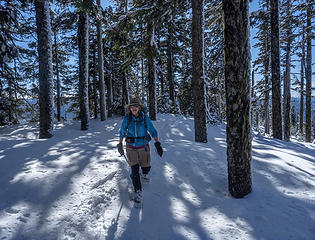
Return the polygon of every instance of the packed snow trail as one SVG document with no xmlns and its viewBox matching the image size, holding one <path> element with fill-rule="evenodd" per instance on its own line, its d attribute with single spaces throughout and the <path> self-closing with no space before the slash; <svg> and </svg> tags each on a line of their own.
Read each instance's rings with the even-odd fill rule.
<svg viewBox="0 0 315 240">
<path fill-rule="evenodd" d="M 312 239 L 315 234 L 315 145 L 293 142 L 288 143 L 260 136 L 255 137 L 253 143 L 253 192 L 242 199 L 234 199 L 228 194 L 225 131 L 224 126 L 208 127 L 208 143 L 194 143 L 193 119 L 170 115 L 158 115 L 158 120 L 153 122 L 159 133 L 159 138 L 165 151 L 162 158 L 157 155 L 152 140 L 151 145 L 152 167 L 149 184 L 143 184 L 143 208 L 135 209 L 129 198 L 128 188 L 132 188 L 127 163 L 117 152 L 118 134 L 122 118 L 118 117 L 101 122 L 97 120 L 91 120 L 89 131 L 80 131 L 80 122 L 56 124 L 53 139 L 37 139 L 37 126 L 29 124 L 0 128 L 0 184 L 0 239 L 62 239 L 105 239 L 142 240 L 168 239 L 172 240 L 183 239 L 195 240 L 214 239 Z"/>
</svg>

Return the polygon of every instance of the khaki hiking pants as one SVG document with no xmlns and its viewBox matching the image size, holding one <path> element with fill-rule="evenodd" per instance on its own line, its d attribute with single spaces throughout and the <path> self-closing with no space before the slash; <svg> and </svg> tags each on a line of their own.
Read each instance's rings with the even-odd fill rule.
<svg viewBox="0 0 315 240">
<path fill-rule="evenodd" d="M 146 146 L 146 148 L 141 148 L 137 149 L 131 148 L 127 146 L 126 149 L 127 156 L 128 162 L 130 166 L 133 166 L 139 163 L 140 166 L 143 167 L 150 167 L 150 150 L 149 146 Z"/>
</svg>

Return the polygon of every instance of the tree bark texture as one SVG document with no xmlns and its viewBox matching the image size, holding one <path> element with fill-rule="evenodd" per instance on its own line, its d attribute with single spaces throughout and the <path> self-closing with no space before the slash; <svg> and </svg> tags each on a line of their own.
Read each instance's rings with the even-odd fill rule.
<svg viewBox="0 0 315 240">
<path fill-rule="evenodd" d="M 153 46 L 154 38 L 154 27 L 153 22 L 149 19 L 147 26 L 147 55 L 148 73 L 148 77 L 149 97 L 149 116 L 151 120 L 156 120 L 156 71 L 155 67 L 154 48 L 154 44 Z"/>
<path fill-rule="evenodd" d="M 169 97 L 173 105 L 175 103 L 174 84 L 174 80 L 173 61 L 173 49 L 172 45 L 173 39 L 173 30 L 170 22 L 168 25 L 168 33 L 167 38 L 168 36 L 167 43 L 167 76 L 169 87 Z"/>
<path fill-rule="evenodd" d="M 306 53 L 306 95 L 305 93 L 306 97 L 305 99 L 306 103 L 306 108 L 305 119 L 306 123 L 305 128 L 305 141 L 307 142 L 311 142 L 311 99 L 312 77 L 312 53 L 311 48 L 312 48 L 311 44 L 312 38 L 312 26 L 311 22 L 312 14 L 312 4 L 315 2 L 312 0 L 308 0 L 307 3 L 307 18 L 306 39 L 306 48 L 307 46 Z"/>
<path fill-rule="evenodd" d="M 290 105 L 291 99 L 291 95 L 290 91 L 291 85 L 290 71 L 291 59 L 290 55 L 291 47 L 291 43 L 287 43 L 286 52 L 286 67 L 284 81 L 284 140 L 286 141 L 290 141 L 290 127 L 291 123 L 290 121 L 291 103 Z"/>
<path fill-rule="evenodd" d="M 11 112 L 12 110 L 15 116 L 11 116 L 14 118 L 12 119 L 14 124 L 18 124 L 19 123 L 17 109 L 17 102 L 16 102 L 18 98 L 17 91 L 17 89 L 15 88 L 11 89 L 14 91 L 14 99 L 13 96 L 9 99 L 13 99 L 11 100 L 13 101 L 11 107 L 12 105 L 11 109 L 12 107 Z M 17 57 L 15 57 L 14 60 L 14 74 L 15 72 L 14 77 L 15 81 L 17 81 L 18 80 L 17 69 L 16 61 Z M 10 93 L 13 94 L 13 92 Z"/>
<path fill-rule="evenodd" d="M 268 30 L 270 27 L 270 20 L 268 16 L 267 18 L 269 11 L 269 1 L 266 1 L 266 11 L 264 8 L 264 11 L 266 15 L 263 20 L 263 24 L 265 29 L 264 34 L 264 45 L 265 51 L 263 63 L 264 67 L 264 80 L 265 78 L 264 85 L 264 128 L 265 134 L 270 134 L 270 113 L 269 115 L 270 107 L 270 78 L 269 74 L 270 62 L 270 33 Z"/>
<path fill-rule="evenodd" d="M 301 90 L 300 95 L 300 125 L 299 123 L 300 131 L 301 135 L 303 135 L 304 129 L 304 79 L 305 61 L 305 49 L 304 26 L 303 27 L 302 39 L 301 48 L 301 54 L 302 52 L 301 59 L 301 67 L 300 74 L 301 72 L 300 86 Z"/>
<path fill-rule="evenodd" d="M 101 18 L 102 14 L 101 9 L 101 5 L 100 0 L 97 0 L 97 4 L 98 10 L 96 26 L 97 24 L 97 32 L 98 52 L 98 65 L 99 81 L 100 101 L 100 113 L 101 121 L 107 120 L 106 119 L 106 112 L 105 95 L 105 91 L 104 72 L 103 53 L 102 35 L 101 24 Z"/>
<path fill-rule="evenodd" d="M 10 107 L 8 109 L 8 119 L 10 123 L 13 122 L 13 107 L 14 103 L 13 96 L 13 92 L 12 79 L 10 76 L 8 79 L 8 87 L 9 101 Z"/>
<path fill-rule="evenodd" d="M 265 97 L 264 104 L 265 122 L 265 134 L 270 134 L 270 125 L 269 108 L 270 90 L 269 91 L 270 86 L 269 81 L 269 74 L 268 76 L 269 68 L 269 64 L 270 60 L 269 55 L 270 54 L 266 53 L 264 63 L 264 69 L 265 87 Z M 268 42 L 268 37 L 267 40 Z"/>
<path fill-rule="evenodd" d="M 251 99 L 253 100 L 255 96 L 254 87 L 255 82 L 254 80 L 255 72 L 256 71 L 252 70 L 251 86 Z M 251 100 L 251 106 L 250 110 L 251 108 L 250 115 L 251 113 L 250 118 L 251 127 L 253 130 L 254 122 L 254 110 L 253 103 Z"/>
<path fill-rule="evenodd" d="M 278 0 L 271 0 L 270 3 L 271 15 L 270 13 L 271 23 L 270 21 L 271 27 L 271 67 L 272 77 L 271 75 L 272 81 L 272 123 L 273 137 L 277 139 L 282 139 L 282 127 L 281 94 L 281 90 L 280 67 L 280 59 L 279 36 L 279 13 Z"/>
<path fill-rule="evenodd" d="M 251 170 L 251 145 L 250 132 L 249 111 L 250 101 L 249 96 L 250 92 L 250 60 L 249 37 L 248 6 L 248 0 L 233 1 L 223 0 L 224 24 L 224 41 L 225 45 L 224 49 L 225 69 L 225 85 L 226 89 L 227 119 L 226 133 L 227 149 L 228 171 L 229 190 L 232 196 L 236 198 L 240 198 L 250 193 L 252 189 Z"/>
<path fill-rule="evenodd" d="M 145 100 L 145 94 L 146 96 L 145 92 L 146 92 L 145 88 L 146 90 L 145 85 L 144 70 L 144 60 L 142 57 L 141 62 L 141 76 L 142 92 L 142 101 L 144 104 Z"/>
<path fill-rule="evenodd" d="M 163 99 L 164 97 L 165 92 L 164 89 L 164 76 L 163 71 L 164 67 L 163 60 L 161 56 L 160 55 L 157 59 L 157 68 L 156 66 L 157 71 L 158 81 L 160 85 L 160 87 L 156 90 L 158 90 L 157 95 L 158 95 L 157 99 Z M 160 28 L 159 31 L 157 33 L 157 48 L 159 49 L 161 48 L 160 33 Z"/>
<path fill-rule="evenodd" d="M 164 97 L 165 89 L 165 83 L 163 70 L 164 66 L 163 65 L 163 61 L 162 57 L 159 57 L 159 62 L 158 66 L 159 72 L 159 84 L 160 82 L 159 97 L 160 95 L 162 99 Z"/>
<path fill-rule="evenodd" d="M 128 104 L 129 99 L 128 98 L 128 91 L 127 78 L 125 70 L 124 69 L 121 73 L 122 81 L 122 86 L 123 102 L 123 107 L 127 104 Z"/>
<path fill-rule="evenodd" d="M 269 84 L 265 86 L 265 95 L 264 106 L 265 122 L 264 121 L 265 134 L 270 134 L 270 124 L 269 107 L 269 97 L 270 99 L 269 91 L 270 93 L 269 88 Z M 265 77 L 265 81 L 267 81 L 268 83 L 269 78 L 267 77 L 269 76 Z"/>
<path fill-rule="evenodd" d="M 60 81 L 59 66 L 58 50 L 57 39 L 57 31 L 55 31 L 54 34 L 54 38 L 55 52 L 55 56 L 56 72 L 57 94 L 56 98 L 57 110 L 57 121 L 61 121 L 61 85 Z"/>
<path fill-rule="evenodd" d="M 53 92 L 53 78 L 52 55 L 51 28 L 49 0 L 40 1 L 42 0 L 35 0 L 36 21 L 37 29 L 38 44 L 37 49 L 38 49 L 39 65 L 39 96 L 40 118 L 40 127 L 39 138 L 49 138 L 53 136 L 54 107 Z"/>
<path fill-rule="evenodd" d="M 93 96 L 94 114 L 94 119 L 97 119 L 98 117 L 98 85 L 99 83 L 97 77 L 96 69 L 95 69 L 97 64 L 96 53 L 95 49 L 93 52 L 93 73 Z"/>
<path fill-rule="evenodd" d="M 204 51 L 203 50 L 204 47 L 203 42 L 203 0 L 192 0 L 192 87 L 194 106 L 194 117 L 195 139 L 196 142 L 207 142 L 206 112 L 205 101 L 204 73 L 203 58 Z"/>
<path fill-rule="evenodd" d="M 89 126 L 89 117 L 88 94 L 88 66 L 89 38 L 88 39 L 89 32 L 89 19 L 88 14 L 84 11 L 79 12 L 78 30 L 78 34 L 79 56 L 79 92 L 80 112 L 81 126 L 81 130 L 87 130 Z"/>
<path fill-rule="evenodd" d="M 107 76 L 105 81 L 107 90 L 107 105 L 108 117 L 112 117 L 112 79 L 110 74 L 107 75 L 109 76 Z"/>
<path fill-rule="evenodd" d="M 290 141 L 291 129 L 291 76 L 290 78 L 291 72 L 290 70 L 291 66 L 291 55 L 292 33 L 292 28 L 290 24 L 286 24 L 289 26 L 285 26 L 286 30 L 286 38 L 285 36 L 286 46 L 285 53 L 286 55 L 285 62 L 284 85 L 284 105 L 283 103 L 284 109 L 284 140 L 286 141 Z M 291 0 L 286 0 L 286 12 L 285 10 L 288 20 L 292 19 L 292 5 Z"/>
</svg>

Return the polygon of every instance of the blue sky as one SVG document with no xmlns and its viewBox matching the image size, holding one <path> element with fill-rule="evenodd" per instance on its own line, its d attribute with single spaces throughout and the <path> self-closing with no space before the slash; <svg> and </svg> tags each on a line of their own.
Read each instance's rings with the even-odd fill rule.
<svg viewBox="0 0 315 240">
<path fill-rule="evenodd" d="M 103 1 L 105 0 L 101 0 L 101 4 L 103 8 L 105 8 L 110 5 L 111 5 L 111 2 L 107 0 Z"/>
</svg>

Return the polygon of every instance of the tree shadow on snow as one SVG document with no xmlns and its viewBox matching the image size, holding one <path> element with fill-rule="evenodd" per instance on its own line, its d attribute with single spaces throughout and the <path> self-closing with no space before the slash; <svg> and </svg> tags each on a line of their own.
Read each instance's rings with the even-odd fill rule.
<svg viewBox="0 0 315 240">
<path fill-rule="evenodd" d="M 25 138 L 25 132 L 18 138 L 12 138 L 5 141 L 6 145 L 4 149 L 1 153 L 2 158 L 0 162 L 0 178 L 1 182 L 0 197 L 0 212 L 11 213 L 15 206 L 22 203 L 29 207 L 21 214 L 31 217 L 34 211 L 40 215 L 35 217 L 33 229 L 37 229 L 37 233 L 31 232 L 25 232 L 24 225 L 28 220 L 27 216 L 23 221 L 17 221 L 15 229 L 11 239 L 30 239 L 35 236 L 38 239 L 56 239 L 60 233 L 48 233 L 44 226 L 52 209 L 60 206 L 54 206 L 54 203 L 60 198 L 68 194 L 74 183 L 74 177 L 80 174 L 87 168 L 90 163 L 92 158 L 104 159 L 103 151 L 97 149 L 104 146 L 103 132 L 98 131 L 92 128 L 87 131 L 81 131 L 79 127 L 79 122 L 69 125 L 65 128 L 61 127 L 54 131 L 54 136 L 50 139 L 31 139 Z M 7 136 L 13 136 L 14 132 L 6 131 Z"/>
<path fill-rule="evenodd" d="M 169 141 L 164 139 L 163 146 L 166 150 L 162 159 L 153 154 L 152 162 L 151 183 L 144 190 L 144 204 L 143 209 L 131 209 L 130 216 L 123 233 L 118 239 L 217 239 L 247 238 L 260 239 L 307 239 L 315 233 L 314 222 L 315 205 L 313 200 L 309 200 L 309 195 L 314 194 L 314 185 L 307 181 L 308 174 L 314 175 L 305 171 L 295 171 L 300 170 L 298 166 L 294 166 L 296 170 L 289 171 L 283 167 L 272 163 L 276 160 L 282 160 L 276 154 L 262 152 L 272 147 L 280 150 L 288 145 L 276 140 L 260 137 L 257 141 L 260 145 L 253 149 L 252 171 L 253 185 L 253 192 L 241 199 L 234 199 L 229 195 L 228 190 L 226 148 L 222 138 L 225 137 L 224 129 L 219 130 L 215 129 L 216 137 L 204 144 L 187 141 L 193 137 L 189 130 L 183 134 L 175 130 L 167 131 Z M 292 151 L 304 153 L 303 159 L 310 160 L 314 154 L 313 150 L 298 143 L 290 143 L 289 147 Z"/>
</svg>

